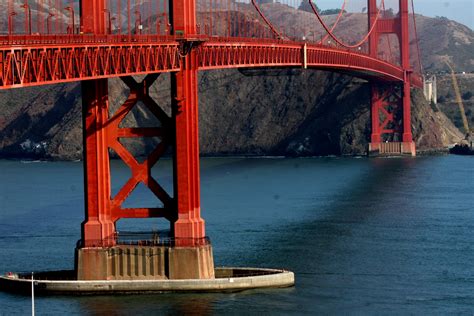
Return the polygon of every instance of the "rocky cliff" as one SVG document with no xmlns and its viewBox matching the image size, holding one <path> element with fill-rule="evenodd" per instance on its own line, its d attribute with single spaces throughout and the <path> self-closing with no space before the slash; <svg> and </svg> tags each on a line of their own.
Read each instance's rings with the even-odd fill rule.
<svg viewBox="0 0 474 316">
<path fill-rule="evenodd" d="M 365 154 L 370 133 L 369 118 L 369 91 L 367 82 L 336 74 L 314 71 L 290 70 L 274 70 L 248 74 L 243 74 L 235 70 L 203 73 L 200 77 L 200 145 L 202 155 L 356 155 Z M 32 88 L 7 92 L 0 105 L 9 109 L 0 123 L 0 145 L 3 157 L 17 157 L 67 159 L 81 159 L 82 150 L 80 84 L 40 88 Z M 413 99 L 413 127 L 418 149 L 423 150 L 443 147 L 452 142 L 454 137 L 459 137 L 459 133 L 449 120 L 440 112 L 435 113 L 419 92 L 415 92 Z M 163 75 L 152 89 L 155 100 L 169 112 L 168 75 Z M 126 126 L 152 125 L 154 119 L 143 107 L 139 107 L 127 117 Z M 125 99 L 123 85 L 114 78 L 110 90 L 113 110 Z M 126 145 L 140 155 L 140 145 L 137 141 Z M 21 98 L 22 106 L 10 106 L 7 100 Z"/>
</svg>

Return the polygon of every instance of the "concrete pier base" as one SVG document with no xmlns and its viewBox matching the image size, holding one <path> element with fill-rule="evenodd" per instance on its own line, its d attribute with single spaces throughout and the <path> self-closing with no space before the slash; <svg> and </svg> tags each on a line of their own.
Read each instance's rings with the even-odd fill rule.
<svg viewBox="0 0 474 316">
<path fill-rule="evenodd" d="M 157 293 L 174 292 L 231 292 L 262 288 L 277 288 L 290 287 L 295 284 L 295 278 L 293 272 L 275 269 L 222 267 L 215 269 L 215 278 L 209 279 L 152 280 L 74 280 L 75 271 L 65 271 L 35 272 L 34 292 L 38 295 L 102 295 L 125 294 Z M 0 277 L 0 291 L 31 295 L 31 274 L 21 274 L 12 273 Z"/>
<path fill-rule="evenodd" d="M 416 146 L 414 142 L 381 142 L 379 143 L 369 143 L 369 147 L 368 154 L 370 157 L 385 156 L 409 156 L 416 157 Z"/>
<path fill-rule="evenodd" d="M 82 248 L 76 249 L 76 264 L 77 280 L 138 280 L 211 279 L 215 278 L 212 246 L 208 244 L 199 246 L 187 247 L 153 246 L 129 245 L 118 245 L 113 247 L 103 248 Z"/>
</svg>

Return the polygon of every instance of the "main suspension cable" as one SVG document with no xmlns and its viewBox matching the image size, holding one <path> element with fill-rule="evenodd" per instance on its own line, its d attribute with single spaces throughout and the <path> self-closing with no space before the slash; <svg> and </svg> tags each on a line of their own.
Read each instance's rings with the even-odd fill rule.
<svg viewBox="0 0 474 316">
<path fill-rule="evenodd" d="M 378 10 L 376 18 L 368 33 L 366 35 L 361 41 L 356 44 L 352 45 L 346 44 L 336 37 L 322 19 L 317 9 L 312 1 L 313 0 L 308 0 L 309 3 L 314 13 L 321 24 L 331 38 L 335 40 L 338 44 L 346 48 L 355 48 L 359 47 L 368 40 L 377 25 L 381 13 L 382 7 L 383 4 L 384 6 L 384 0 L 382 0 L 381 5 Z"/>
<path fill-rule="evenodd" d="M 260 9 L 259 5 L 257 4 L 255 0 L 251 0 L 252 4 L 257 11 L 260 16 L 264 21 L 270 28 L 271 30 L 277 37 L 279 39 L 281 38 L 281 34 L 280 34 L 269 20 L 268 20 Z"/>
<path fill-rule="evenodd" d="M 348 1 L 349 0 L 344 0 L 343 4 L 342 5 L 341 9 L 338 15 L 336 20 L 331 29 L 331 32 L 333 32 L 337 26 L 341 18 L 343 13 L 344 13 L 345 8 Z M 324 43 L 327 39 L 329 36 L 329 34 L 326 34 L 319 43 L 320 44 Z"/>
</svg>

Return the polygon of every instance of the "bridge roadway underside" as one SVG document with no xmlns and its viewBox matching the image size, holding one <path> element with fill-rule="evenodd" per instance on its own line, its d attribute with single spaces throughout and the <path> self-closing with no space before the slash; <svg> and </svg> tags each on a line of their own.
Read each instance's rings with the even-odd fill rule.
<svg viewBox="0 0 474 316">
<path fill-rule="evenodd" d="M 218 40 L 208 41 L 194 41 L 180 42 L 176 40 L 164 40 L 123 42 L 109 35 L 110 43 L 106 40 L 96 43 L 88 41 L 80 43 L 80 39 L 71 40 L 72 44 L 62 43 L 58 44 L 51 40 L 46 42 L 28 40 L 29 43 L 19 40 L 2 47 L 0 42 L 0 89 L 6 89 L 80 81 L 84 80 L 168 72 L 178 72 L 181 68 L 181 57 L 192 49 L 196 49 L 199 70 L 242 68 L 268 68 L 273 67 L 318 69 L 339 72 L 378 82 L 404 83 L 405 73 L 401 67 L 367 55 L 351 51 L 304 43 L 285 43 L 281 41 L 269 41 L 262 43 L 248 41 L 222 42 Z M 412 74 L 412 86 L 422 87 L 422 80 Z"/>
</svg>

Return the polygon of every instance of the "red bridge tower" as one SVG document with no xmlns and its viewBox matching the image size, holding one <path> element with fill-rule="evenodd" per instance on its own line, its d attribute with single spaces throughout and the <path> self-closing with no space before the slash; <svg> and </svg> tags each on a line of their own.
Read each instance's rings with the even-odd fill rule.
<svg viewBox="0 0 474 316">
<path fill-rule="evenodd" d="M 121 78 L 131 91 L 128 98 L 115 114 L 109 116 L 108 79 L 96 79 L 82 82 L 85 178 L 86 218 L 82 226 L 82 240 L 76 251 L 76 267 L 79 280 L 160 278 L 181 279 L 214 278 L 212 248 L 205 236 L 205 224 L 200 215 L 200 192 L 198 123 L 197 57 L 195 51 L 183 49 L 180 59 L 180 71 L 171 73 L 172 117 L 168 116 L 149 95 L 149 88 L 159 75 L 148 74 L 142 82 L 137 82 L 130 76 Z M 166 243 L 140 244 L 126 246 L 117 244 L 115 223 L 121 218 L 144 218 L 163 217 L 170 221 L 172 236 Z M 182 39 L 181 44 L 183 48 L 191 44 L 185 39 L 195 37 L 196 31 L 195 0 L 174 0 L 169 2 L 173 34 Z M 85 34 L 105 35 L 108 30 L 105 18 L 106 0 L 81 0 L 81 31 Z M 170 196 L 151 175 L 151 169 L 165 152 L 169 145 L 174 148 L 174 197 Z M 134 107 L 139 100 L 161 121 L 161 126 L 154 128 L 120 128 L 119 124 Z M 119 138 L 131 137 L 160 137 L 161 141 L 143 163 L 139 163 L 119 142 Z M 122 208 L 122 204 L 139 183 L 145 184 L 163 203 L 163 208 Z M 109 149 L 113 149 L 132 171 L 132 176 L 113 198 L 111 195 L 111 182 L 109 158 Z"/>
<path fill-rule="evenodd" d="M 415 156 L 416 152 L 415 144 L 413 140 L 411 125 L 411 75 L 413 71 L 410 64 L 409 14 L 409 0 L 399 0 L 399 12 L 398 16 L 391 18 L 377 18 L 379 10 L 377 7 L 377 0 L 368 0 L 369 22 L 369 29 L 376 23 L 375 29 L 369 39 L 369 48 L 371 57 L 378 57 L 379 51 L 379 41 L 382 34 L 395 34 L 398 38 L 400 50 L 400 62 L 401 66 L 404 71 L 404 81 L 401 86 L 385 85 L 375 82 L 371 83 L 371 122 L 372 128 L 371 141 L 369 147 L 369 154 L 405 154 Z"/>
</svg>

